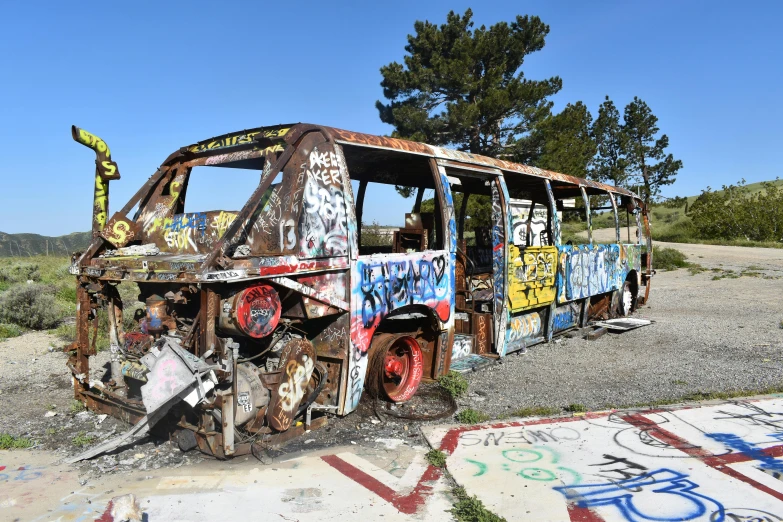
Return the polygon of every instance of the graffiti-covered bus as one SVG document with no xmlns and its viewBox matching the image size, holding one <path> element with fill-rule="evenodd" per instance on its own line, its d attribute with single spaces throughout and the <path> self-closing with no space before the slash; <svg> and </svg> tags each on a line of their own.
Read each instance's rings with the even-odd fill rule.
<svg viewBox="0 0 783 522">
<path fill-rule="evenodd" d="M 652 261 L 648 214 L 642 201 L 625 189 L 505 161 L 425 144 L 307 124 L 269 126 L 227 134 L 183 147 L 171 154 L 123 207 L 112 214 L 109 210 L 109 186 L 120 170 L 104 140 L 74 126 L 73 139 L 95 151 L 96 163 L 92 224 L 93 240 L 87 250 L 74 255 L 71 271 L 78 279 L 77 341 L 68 347 L 76 397 L 93 410 L 109 413 L 136 424 L 167 427 L 184 448 L 195 448 L 222 458 L 249 452 L 253 443 L 284 440 L 325 422 L 328 414 L 345 415 L 356 409 L 365 388 L 393 402 L 404 402 L 415 396 L 421 382 L 540 344 L 594 319 L 628 315 L 649 296 Z M 188 189 L 195 172 L 217 167 L 246 176 L 249 188 L 235 208 L 190 211 Z M 367 190 L 375 184 L 404 187 L 417 196 L 410 211 L 398 217 L 404 225 L 381 235 L 362 224 Z M 593 241 L 591 219 L 599 210 L 613 216 L 615 238 L 606 244 Z M 575 214 L 588 223 L 583 245 L 563 240 L 562 221 Z M 111 367 L 101 380 L 88 367 L 101 339 L 107 339 Z"/>
</svg>

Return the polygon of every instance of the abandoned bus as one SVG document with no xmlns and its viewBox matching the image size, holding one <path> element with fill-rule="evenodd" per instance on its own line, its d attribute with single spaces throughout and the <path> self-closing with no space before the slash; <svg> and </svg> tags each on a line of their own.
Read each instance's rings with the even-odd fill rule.
<svg viewBox="0 0 783 522">
<path fill-rule="evenodd" d="M 432 380 L 452 369 L 464 370 L 552 338 L 593 319 L 627 315 L 648 298 L 652 265 L 648 213 L 643 203 L 628 190 L 514 163 L 418 143 L 301 123 L 244 130 L 183 147 L 171 154 L 119 212 L 108 214 L 109 184 L 120 172 L 104 140 L 74 126 L 72 138 L 96 152 L 92 244 L 74 257 L 71 270 L 78 280 L 77 341 L 68 347 L 76 397 L 91 408 L 134 423 L 138 434 L 154 425 L 174 433 L 182 449 L 196 448 L 220 458 L 250 452 L 252 442 L 282 441 L 326 422 L 325 412 L 344 416 L 356 408 L 366 387 L 395 403 L 410 400 L 423 380 Z M 206 167 L 240 168 L 258 181 L 241 208 L 185 212 L 192 171 Z M 361 224 L 367 187 L 375 183 L 408 187 L 417 195 L 414 206 L 387 241 L 379 241 Z M 111 362 L 109 372 L 100 381 L 90 379 L 89 357 L 97 352 L 98 324 L 107 324 Z M 561 222 L 566 213 L 581 213 L 588 224 L 585 244 L 562 243 Z M 603 245 L 593 241 L 590 219 L 597 209 L 613 213 L 615 239 Z M 485 203 L 485 217 L 471 215 L 471 201 Z M 621 222 L 634 225 L 635 233 L 622 242 Z M 422 194 L 429 189 L 434 197 L 423 201 Z"/>
</svg>

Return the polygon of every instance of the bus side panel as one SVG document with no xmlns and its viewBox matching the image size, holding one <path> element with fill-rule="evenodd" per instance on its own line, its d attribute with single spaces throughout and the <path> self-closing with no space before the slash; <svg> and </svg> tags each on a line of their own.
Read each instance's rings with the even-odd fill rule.
<svg viewBox="0 0 783 522">
<path fill-rule="evenodd" d="M 641 263 L 639 245 L 599 244 L 601 245 L 565 245 L 558 247 L 559 256 L 557 273 L 558 295 L 558 303 L 562 303 L 605 293 L 622 288 L 623 283 L 631 269 L 637 269 L 637 274 Z"/>
<path fill-rule="evenodd" d="M 509 307 L 512 313 L 548 305 L 555 300 L 555 272 L 557 265 L 557 248 L 553 246 L 528 247 L 521 249 L 515 245 L 509 244 L 510 259 L 508 272 L 509 284 Z"/>
<path fill-rule="evenodd" d="M 368 361 L 368 353 L 373 335 L 383 318 L 393 311 L 408 305 L 424 305 L 433 310 L 438 319 L 446 325 L 451 320 L 454 303 L 454 276 L 455 254 L 444 251 L 427 251 L 418 253 L 406 253 L 360 256 L 352 264 L 351 285 L 351 347 L 348 365 L 348 390 L 344 407 L 344 414 L 352 411 L 357 407 L 362 394 Z"/>
</svg>

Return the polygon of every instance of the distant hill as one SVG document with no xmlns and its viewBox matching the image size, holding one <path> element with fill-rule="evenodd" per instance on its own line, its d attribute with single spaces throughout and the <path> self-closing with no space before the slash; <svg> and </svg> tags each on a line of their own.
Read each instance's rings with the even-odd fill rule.
<svg viewBox="0 0 783 522">
<path fill-rule="evenodd" d="M 49 237 L 31 233 L 9 234 L 0 232 L 0 257 L 47 255 L 69 255 L 76 251 L 84 250 L 90 244 L 92 237 L 91 232 L 78 232 L 56 237 Z"/>
<path fill-rule="evenodd" d="M 763 184 L 768 182 L 758 182 L 756 183 L 752 183 L 745 185 L 749 190 L 750 193 L 753 194 L 763 191 Z M 769 182 L 778 187 L 783 189 L 783 179 L 779 179 L 775 180 L 770 180 Z M 693 202 L 697 199 L 699 195 L 695 195 L 693 196 L 688 196 L 687 199 L 690 206 Z M 713 191 L 722 193 L 723 191 L 720 186 L 711 187 Z M 736 181 L 734 184 L 736 185 Z"/>
</svg>

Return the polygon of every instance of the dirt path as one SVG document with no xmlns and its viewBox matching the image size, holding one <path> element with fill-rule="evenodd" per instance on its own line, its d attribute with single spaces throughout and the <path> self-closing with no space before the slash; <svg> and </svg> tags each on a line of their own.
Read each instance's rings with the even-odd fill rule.
<svg viewBox="0 0 783 522">
<path fill-rule="evenodd" d="M 691 262 L 701 264 L 709 268 L 720 266 L 731 268 L 745 269 L 754 265 L 773 270 L 783 270 L 783 250 L 771 248 L 714 245 L 702 244 L 676 243 L 654 241 L 655 246 L 675 248 L 686 254 Z M 615 241 L 615 230 L 611 228 L 593 230 L 593 241 L 606 243 Z M 621 237 L 626 240 L 627 234 L 625 229 L 621 229 Z M 634 226 L 631 230 L 631 237 L 635 239 L 636 229 Z M 587 232 L 579 234 L 587 238 Z"/>
</svg>

